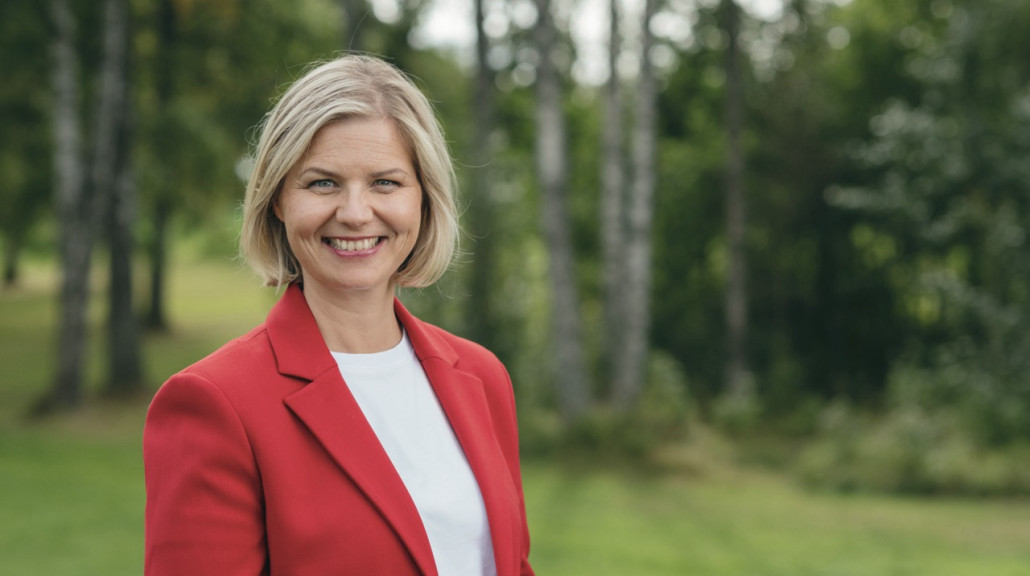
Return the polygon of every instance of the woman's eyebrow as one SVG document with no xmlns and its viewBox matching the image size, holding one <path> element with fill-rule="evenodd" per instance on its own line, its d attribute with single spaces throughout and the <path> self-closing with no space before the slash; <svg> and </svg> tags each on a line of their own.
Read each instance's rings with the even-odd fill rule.
<svg viewBox="0 0 1030 576">
<path fill-rule="evenodd" d="M 303 177 L 312 174 L 322 176 L 326 176 L 336 178 L 338 177 L 338 174 L 330 170 L 316 166 L 312 166 L 304 169 L 298 176 Z"/>
<path fill-rule="evenodd" d="M 371 178 L 375 179 L 387 176 L 398 175 L 402 175 L 407 176 L 408 172 L 402 168 L 391 168 L 375 172 L 371 174 Z"/>
</svg>

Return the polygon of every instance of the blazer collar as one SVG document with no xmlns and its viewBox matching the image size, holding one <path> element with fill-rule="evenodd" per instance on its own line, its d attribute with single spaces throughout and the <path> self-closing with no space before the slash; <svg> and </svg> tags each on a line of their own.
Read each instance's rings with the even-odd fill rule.
<svg viewBox="0 0 1030 576">
<path fill-rule="evenodd" d="M 267 332 L 274 352 L 279 372 L 284 375 L 296 377 L 310 381 L 337 366 L 323 339 L 301 289 L 298 284 L 291 284 L 275 306 L 271 310 L 266 321 Z"/>
<path fill-rule="evenodd" d="M 424 574 L 435 575 L 436 571 L 429 543 L 417 511 L 403 483 L 346 385 L 325 343 L 299 286 L 291 285 L 269 315 L 266 326 L 279 371 L 284 375 L 309 380 L 308 384 L 285 398 L 284 402 L 322 444 L 330 456 L 368 498 L 395 530 Z M 479 378 L 458 368 L 459 356 L 448 342 L 411 314 L 399 301 L 395 299 L 395 311 L 460 443 L 479 485 L 490 524 L 498 575 L 511 574 L 519 559 L 513 555 L 512 544 L 521 527 L 518 516 L 509 507 L 510 476 L 496 439 L 483 384 Z"/>
<path fill-rule="evenodd" d="M 337 366 L 324 341 L 299 285 L 291 284 L 280 300 L 269 313 L 266 324 L 280 374 L 313 380 L 327 370 Z M 440 359 L 454 367 L 459 357 L 447 342 L 429 332 L 424 324 L 412 315 L 396 298 L 394 304 L 395 313 L 405 330 L 420 362 L 433 358 Z"/>
</svg>

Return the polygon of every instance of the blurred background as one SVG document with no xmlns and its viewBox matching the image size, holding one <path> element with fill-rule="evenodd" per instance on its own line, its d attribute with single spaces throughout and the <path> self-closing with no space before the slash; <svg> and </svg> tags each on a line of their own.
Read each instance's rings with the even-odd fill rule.
<svg viewBox="0 0 1030 576">
<path fill-rule="evenodd" d="M 0 6 L 0 504 L 0 574 L 130 574 L 142 571 L 143 492 L 140 435 L 148 400 L 167 377 L 260 322 L 276 299 L 236 257 L 239 210 L 257 126 L 280 92 L 312 62 L 350 49 L 382 55 L 412 75 L 438 109 L 457 167 L 464 234 L 460 263 L 435 287 L 401 294 L 419 316 L 489 346 L 509 366 L 518 399 L 534 564 L 539 574 L 998 575 L 1030 574 L 1030 143 L 1030 3 L 1020 0 L 5 0 Z"/>
</svg>

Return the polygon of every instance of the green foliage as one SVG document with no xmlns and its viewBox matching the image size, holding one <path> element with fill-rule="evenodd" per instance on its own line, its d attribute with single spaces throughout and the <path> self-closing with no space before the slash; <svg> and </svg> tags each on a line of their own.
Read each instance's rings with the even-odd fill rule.
<svg viewBox="0 0 1030 576">
<path fill-rule="evenodd" d="M 892 409 L 918 409 L 951 415 L 976 446 L 994 447 L 1017 443 L 1030 439 L 1030 380 L 1026 375 L 1026 358 L 1017 351 L 998 359 L 996 364 L 986 365 L 981 348 L 966 338 L 938 350 L 935 358 L 926 366 L 902 362 L 892 371 L 888 400 Z"/>
<path fill-rule="evenodd" d="M 0 7 L 0 53 L 5 79 L 0 88 L 0 121 L 4 136 L 0 141 L 0 244 L 5 274 L 13 274 L 15 278 L 1 278 L 0 282 L 17 281 L 18 267 L 17 258 L 25 249 L 41 250 L 35 233 L 40 216 L 51 206 L 51 187 L 52 177 L 49 167 L 50 134 L 47 129 L 48 76 L 40 72 L 49 69 L 46 50 L 40 50 L 36 39 L 49 33 L 43 17 L 46 11 L 40 3 L 11 0 Z"/>
<path fill-rule="evenodd" d="M 984 3 L 939 5 L 930 18 L 910 23 L 899 31 L 905 73 L 915 85 L 906 98 L 890 98 L 869 122 L 870 138 L 851 147 L 850 155 L 867 174 L 866 185 L 830 188 L 827 199 L 836 207 L 861 215 L 863 222 L 852 228 L 852 240 L 868 268 L 881 270 L 895 299 L 894 313 L 908 328 L 903 353 L 896 356 L 886 380 L 888 413 L 873 428 L 873 436 L 856 443 L 859 462 L 878 455 L 868 468 L 889 478 L 868 479 L 867 484 L 906 489 L 947 489 L 958 484 L 982 492 L 1026 491 L 1025 477 L 1008 468 L 1030 437 L 1030 379 L 1027 375 L 1030 341 L 1024 324 L 1030 315 L 1030 296 L 1024 286 L 1030 263 L 1025 247 L 1025 230 L 1030 221 L 1027 184 L 1030 174 L 1025 162 L 1012 160 L 1030 155 L 1030 109 L 1026 104 L 1030 68 L 1024 58 L 1010 51 L 1030 30 L 1030 13 L 1025 4 L 1000 0 Z M 876 449 L 876 438 L 887 439 L 893 432 L 907 440 Z M 1000 37 L 985 34 L 1000 27 L 1011 32 Z"/>
<path fill-rule="evenodd" d="M 523 453 L 536 456 L 561 455 L 568 457 L 598 459 L 610 462 L 624 460 L 640 463 L 655 462 L 663 449 L 679 444 L 690 435 L 691 423 L 696 421 L 698 408 L 682 366 L 671 355 L 654 351 L 649 358 L 647 369 L 647 380 L 637 404 L 628 413 L 617 413 L 604 406 L 596 406 L 586 416 L 568 426 L 562 423 L 555 412 L 531 405 L 521 408 L 520 419 Z"/>
<path fill-rule="evenodd" d="M 977 443 L 964 427 L 958 415 L 945 411 L 932 411 L 913 405 L 898 406 L 882 416 L 859 415 L 843 404 L 833 404 L 823 414 L 823 429 L 819 437 L 803 451 L 797 462 L 797 469 L 801 479 L 810 485 L 848 491 L 882 491 L 932 494 L 951 493 L 988 495 L 1030 495 L 1030 476 L 1025 465 L 1030 452 L 1030 445 L 1020 444 L 993 449 Z"/>
<path fill-rule="evenodd" d="M 762 408 L 760 399 L 754 389 L 752 375 L 747 375 L 748 384 L 745 390 L 726 392 L 714 400 L 712 411 L 712 420 L 721 430 L 733 436 L 741 436 L 754 433 L 762 417 Z"/>
</svg>

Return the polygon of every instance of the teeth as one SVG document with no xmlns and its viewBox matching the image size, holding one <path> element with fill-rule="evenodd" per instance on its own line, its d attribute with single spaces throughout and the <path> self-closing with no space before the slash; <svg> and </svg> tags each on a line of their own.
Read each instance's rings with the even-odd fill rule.
<svg viewBox="0 0 1030 576">
<path fill-rule="evenodd" d="M 335 238 L 330 238 L 329 241 L 330 246 L 337 250 L 346 251 L 359 251 L 368 250 L 375 246 L 378 240 L 378 238 L 373 237 L 355 241 L 351 241 Z"/>
</svg>

